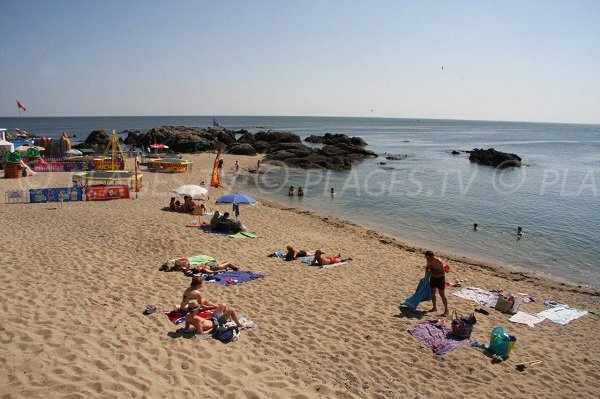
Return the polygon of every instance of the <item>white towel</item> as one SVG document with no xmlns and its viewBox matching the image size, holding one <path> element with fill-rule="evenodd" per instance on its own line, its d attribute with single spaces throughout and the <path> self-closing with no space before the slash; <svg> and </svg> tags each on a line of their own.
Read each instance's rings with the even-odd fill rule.
<svg viewBox="0 0 600 399">
<path fill-rule="evenodd" d="M 496 303 L 500 294 L 494 293 L 475 287 L 468 287 L 460 290 L 460 291 L 453 293 L 453 295 L 476 302 L 482 305 L 491 307 L 495 307 Z"/>
<path fill-rule="evenodd" d="M 519 311 L 509 319 L 509 321 L 517 323 L 525 324 L 533 328 L 535 324 L 539 323 L 545 320 L 543 317 L 538 317 L 540 316 L 533 315 L 520 311 Z"/>
<path fill-rule="evenodd" d="M 537 316 L 545 318 L 562 325 L 566 325 L 571 321 L 576 319 L 588 313 L 587 311 L 573 308 L 571 308 L 567 305 L 559 305 L 541 312 L 537 313 Z"/>
</svg>

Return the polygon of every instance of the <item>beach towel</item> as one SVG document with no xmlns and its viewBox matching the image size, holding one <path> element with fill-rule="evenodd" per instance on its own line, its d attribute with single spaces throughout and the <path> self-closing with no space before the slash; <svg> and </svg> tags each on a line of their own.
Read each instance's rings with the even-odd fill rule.
<svg viewBox="0 0 600 399">
<path fill-rule="evenodd" d="M 576 309 L 563 304 L 560 304 L 549 309 L 543 311 L 536 314 L 539 317 L 545 318 L 562 325 L 565 325 L 574 320 L 578 318 L 587 314 L 588 312 L 584 310 Z"/>
<path fill-rule="evenodd" d="M 187 258 L 189 262 L 192 267 L 205 264 L 216 261 L 216 259 L 210 256 L 204 255 L 195 255 Z"/>
<path fill-rule="evenodd" d="M 545 320 L 544 318 L 534 315 L 529 314 L 521 311 L 519 311 L 509 319 L 510 322 L 525 324 L 533 328 L 535 324 L 539 323 Z"/>
<path fill-rule="evenodd" d="M 275 257 L 280 259 L 284 259 L 286 254 L 286 252 L 281 251 L 277 251 L 267 256 L 271 257 Z"/>
<path fill-rule="evenodd" d="M 476 287 L 468 287 L 460 290 L 459 292 L 453 293 L 453 295 L 476 302 L 482 305 L 490 307 L 495 307 L 497 302 L 500 295 L 499 293 L 492 293 Z"/>
<path fill-rule="evenodd" d="M 450 329 L 444 325 L 443 320 L 429 320 L 420 322 L 413 326 L 409 331 L 410 334 L 428 347 L 432 349 L 433 353 L 440 356 L 458 347 L 465 346 L 472 346 L 478 342 L 471 338 L 460 339 L 453 336 Z"/>
<path fill-rule="evenodd" d="M 317 268 L 322 269 L 326 269 L 341 266 L 347 265 L 349 263 L 346 261 L 342 262 L 326 265 L 320 266 L 314 266 Z M 297 258 L 299 259 L 304 263 L 309 265 L 312 266 L 311 263 L 314 258 L 314 256 L 309 256 L 305 257 L 301 257 Z"/>
<path fill-rule="evenodd" d="M 250 232 L 239 232 L 235 234 L 230 234 L 229 237 L 232 238 L 240 239 L 243 238 L 259 238 L 258 234 Z"/>
<path fill-rule="evenodd" d="M 180 324 L 185 322 L 185 311 L 182 311 L 177 305 L 173 310 L 167 311 L 162 311 L 172 323 L 176 325 Z M 212 311 L 217 308 L 212 306 L 212 308 L 199 313 L 198 314 L 200 317 L 207 318 L 212 314 Z"/>
<path fill-rule="evenodd" d="M 425 276 L 425 277 L 420 280 L 418 284 L 414 294 L 402 302 L 401 305 L 406 307 L 414 311 L 418 306 L 422 302 L 431 300 L 431 288 L 429 283 L 430 277 L 430 272 L 428 271 Z"/>
<path fill-rule="evenodd" d="M 204 226 L 200 226 L 199 229 L 206 233 L 209 233 L 214 234 L 218 236 L 228 236 L 229 234 L 225 232 L 219 231 L 213 231 L 211 227 L 206 225 Z"/>
<path fill-rule="evenodd" d="M 264 277 L 264 275 L 258 274 L 253 273 L 249 271 L 228 271 L 222 273 L 204 276 L 204 281 L 214 283 L 225 286 L 240 284 L 246 282 L 262 278 Z"/>
</svg>

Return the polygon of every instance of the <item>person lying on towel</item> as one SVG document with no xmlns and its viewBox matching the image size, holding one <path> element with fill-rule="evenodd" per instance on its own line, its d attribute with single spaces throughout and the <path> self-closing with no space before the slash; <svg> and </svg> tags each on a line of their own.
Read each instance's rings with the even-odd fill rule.
<svg viewBox="0 0 600 399">
<path fill-rule="evenodd" d="M 184 331 L 189 332 L 195 331 L 200 334 L 208 334 L 213 332 L 218 327 L 225 324 L 230 321 L 234 321 L 238 328 L 242 329 L 249 327 L 249 326 L 241 322 L 238 317 L 235 309 L 224 304 L 219 304 L 215 310 L 206 318 L 199 316 L 202 308 L 195 302 L 190 302 L 185 309 L 186 311 Z"/>
<path fill-rule="evenodd" d="M 319 266 L 321 267 L 325 265 L 329 265 L 344 262 L 353 259 L 350 257 L 342 258 L 340 253 L 334 257 L 328 256 L 323 256 L 321 250 L 316 250 L 314 257 L 310 264 L 314 266 Z"/>
<path fill-rule="evenodd" d="M 284 258 L 285 261 L 291 261 L 296 259 L 300 257 L 313 256 L 314 256 L 315 252 L 308 252 L 304 250 L 302 250 L 296 251 L 292 246 L 288 245 L 286 248 L 287 250 L 286 254 Z"/>
<path fill-rule="evenodd" d="M 210 262 L 206 264 L 203 264 L 192 269 L 189 269 L 193 272 L 197 273 L 210 274 L 214 274 L 231 269 L 235 271 L 239 271 L 239 267 L 236 266 L 229 260 L 225 261 L 217 262 Z"/>
</svg>

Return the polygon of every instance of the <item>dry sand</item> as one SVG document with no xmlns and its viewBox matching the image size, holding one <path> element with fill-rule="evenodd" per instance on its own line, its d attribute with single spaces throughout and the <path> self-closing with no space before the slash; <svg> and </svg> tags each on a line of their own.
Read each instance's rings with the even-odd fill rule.
<svg viewBox="0 0 600 399">
<path fill-rule="evenodd" d="M 419 250 L 380 233 L 340 220 L 295 209 L 263 199 L 255 206 L 241 208 L 241 218 L 248 229 L 261 235 L 260 239 L 230 239 L 184 227 L 193 217 L 161 210 L 168 204 L 171 190 L 179 185 L 207 180 L 214 154 L 191 155 L 195 163 L 193 173 L 170 175 L 145 172 L 143 191 L 137 200 L 51 204 L 0 205 L 2 225 L 0 368 L 0 398 L 112 397 L 173 398 L 449 398 L 462 397 L 523 398 L 600 397 L 599 316 L 587 315 L 563 327 L 547 320 L 533 328 L 508 322 L 508 316 L 490 309 L 490 316 L 479 315 L 473 337 L 486 344 L 493 327 L 502 325 L 519 339 L 509 360 L 494 365 L 481 349 L 459 348 L 439 358 L 406 332 L 419 319 L 401 314 L 398 304 L 412 293 L 423 272 L 424 260 Z M 177 304 L 190 279 L 177 272 L 167 273 L 157 270 L 166 259 L 204 253 L 222 260 L 230 259 L 247 270 L 267 275 L 264 279 L 229 287 L 207 284 L 202 288 L 207 299 L 232 305 L 259 325 L 259 330 L 242 332 L 239 340 L 230 344 L 179 336 L 174 326 L 159 312 L 146 317 L 141 313 L 149 303 L 166 310 Z M 520 308 L 529 313 L 543 310 L 543 299 L 552 299 L 585 309 L 600 310 L 599 291 L 582 288 L 449 256 L 444 257 L 452 267 L 449 280 L 459 277 L 480 288 L 529 293 L 537 300 Z M 307 249 L 320 248 L 329 254 L 339 252 L 355 257 L 347 266 L 318 271 L 299 262 L 284 262 L 266 255 L 285 248 L 288 242 Z M 70 186 L 70 173 L 41 173 L 31 178 L 14 180 L 0 179 L 0 189 Z M 239 159 L 242 169 L 255 164 L 257 158 L 225 156 L 225 173 L 232 173 L 233 160 Z M 449 294 L 450 307 L 464 314 L 474 309 L 467 302 Z M 539 359 L 545 361 L 520 373 L 515 368 L 517 363 Z M 208 209 L 229 210 L 210 203 Z"/>
</svg>

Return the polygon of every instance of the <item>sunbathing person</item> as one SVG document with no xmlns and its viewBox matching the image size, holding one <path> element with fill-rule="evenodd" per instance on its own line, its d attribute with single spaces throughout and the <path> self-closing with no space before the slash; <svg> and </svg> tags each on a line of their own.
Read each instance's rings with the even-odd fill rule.
<svg viewBox="0 0 600 399">
<path fill-rule="evenodd" d="M 171 197 L 171 198 L 170 202 L 169 207 L 171 211 L 175 211 L 177 210 L 176 206 L 176 202 L 175 197 Z"/>
<path fill-rule="evenodd" d="M 211 314 L 208 318 L 202 318 L 197 314 L 202 310 L 196 303 L 191 302 L 186 309 L 187 312 L 185 318 L 185 331 L 188 332 L 195 331 L 201 334 L 208 334 L 214 332 L 214 330 L 220 326 L 225 324 L 232 320 L 241 329 L 247 328 L 248 326 L 240 321 L 238 317 L 235 309 L 224 304 L 219 304 L 215 310 Z"/>
<path fill-rule="evenodd" d="M 341 254 L 336 255 L 335 257 L 327 256 L 323 256 L 321 250 L 316 250 L 314 257 L 310 264 L 316 266 L 322 266 L 326 265 L 335 264 L 347 261 L 352 259 L 351 257 L 341 258 Z"/>
<path fill-rule="evenodd" d="M 228 269 L 231 269 L 236 271 L 240 268 L 236 266 L 229 260 L 228 261 L 216 262 L 211 262 L 204 264 L 190 270 L 198 273 L 211 274 L 215 274 Z"/>
<path fill-rule="evenodd" d="M 180 305 L 180 309 L 184 309 L 190 301 L 196 301 L 203 309 L 207 307 L 212 307 L 216 305 L 204 298 L 203 298 L 200 292 L 204 281 L 201 277 L 193 277 L 190 286 L 184 291 L 182 300 Z"/>
<path fill-rule="evenodd" d="M 296 251 L 292 246 L 288 245 L 286 248 L 287 252 L 284 257 L 285 262 L 286 261 L 291 261 L 296 259 L 300 257 L 313 256 L 315 255 L 315 252 L 308 252 L 304 250 L 302 250 Z"/>
</svg>

